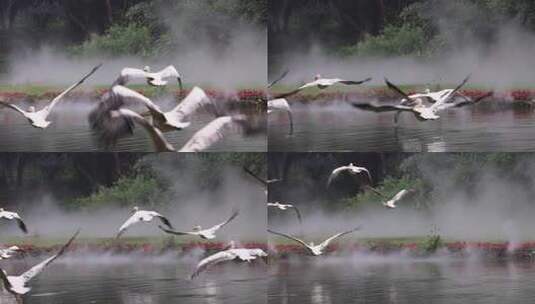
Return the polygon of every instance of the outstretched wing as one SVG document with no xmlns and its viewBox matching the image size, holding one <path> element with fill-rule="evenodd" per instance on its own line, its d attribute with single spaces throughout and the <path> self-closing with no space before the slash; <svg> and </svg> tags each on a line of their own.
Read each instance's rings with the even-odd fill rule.
<svg viewBox="0 0 535 304">
<path fill-rule="evenodd" d="M 261 178 L 255 174 L 247 168 L 244 165 L 243 169 L 246 173 L 253 177 L 253 178 L 259 182 L 264 186 L 266 187 L 268 186 L 268 182 L 265 180 Z"/>
<path fill-rule="evenodd" d="M 230 222 L 234 219 L 239 215 L 239 210 L 235 210 L 233 213 L 226 221 L 216 225 L 209 229 L 212 230 L 217 231 L 219 229 Z"/>
<path fill-rule="evenodd" d="M 207 149 L 224 138 L 230 133 L 234 131 L 242 131 L 243 126 L 240 117 L 224 116 L 213 120 L 204 127 L 195 133 L 189 141 L 181 148 L 179 152 L 200 152 Z"/>
<path fill-rule="evenodd" d="M 0 104 L 4 106 L 12 109 L 18 112 L 23 115 L 25 115 L 26 112 L 17 106 L 13 104 L 6 102 L 8 101 L 0 100 Z"/>
<path fill-rule="evenodd" d="M 116 238 L 118 238 L 131 226 L 140 221 L 138 216 L 135 213 L 127 219 L 119 229 L 118 233 L 116 236 Z"/>
<path fill-rule="evenodd" d="M 372 78 L 366 78 L 366 79 L 358 81 L 345 80 L 341 80 L 338 82 L 347 85 L 359 85 L 361 84 L 372 80 Z"/>
<path fill-rule="evenodd" d="M 206 108 L 211 105 L 215 107 L 212 101 L 200 87 L 194 87 L 187 96 L 183 99 L 181 103 L 174 108 L 171 112 L 177 116 L 178 121 L 185 121 L 188 117 L 202 108 Z"/>
<path fill-rule="evenodd" d="M 117 85 L 111 88 L 112 95 L 117 98 L 121 99 L 123 103 L 131 103 L 140 104 L 148 108 L 152 116 L 159 116 L 163 121 L 165 118 L 162 112 L 159 107 L 155 104 L 148 98 L 137 92 L 121 85 Z"/>
<path fill-rule="evenodd" d="M 287 70 L 286 70 L 276 79 L 270 83 L 268 84 L 267 88 L 271 88 L 273 86 L 285 77 L 286 77 L 289 72 L 288 68 Z"/>
<path fill-rule="evenodd" d="M 71 244 L 78 235 L 80 231 L 80 229 L 78 229 L 75 233 L 69 240 L 66 244 L 62 246 L 60 250 L 54 255 L 40 263 L 36 265 L 27 271 L 22 274 L 21 277 L 26 283 L 28 282 L 43 271 L 47 265 L 48 265 L 52 262 L 59 257 L 64 254 L 65 251 Z"/>
<path fill-rule="evenodd" d="M 46 109 L 49 113 L 55 105 L 67 94 L 83 83 L 85 80 L 98 70 L 102 65 L 103 64 L 98 64 L 100 65 L 95 66 L 92 70 L 81 79 L 79 81 L 72 85 L 62 92 L 57 96 L 46 106 Z"/>
<path fill-rule="evenodd" d="M 330 237 L 324 241 L 319 245 L 322 249 L 328 246 L 331 241 L 344 235 L 360 230 L 361 227 L 359 226 L 355 228 L 347 231 L 336 234 Z"/>
<path fill-rule="evenodd" d="M 302 240 L 292 236 L 282 233 L 278 232 L 268 229 L 267 230 L 268 232 L 273 234 L 281 236 L 299 243 L 304 246 L 308 248 L 309 245 L 307 244 L 303 241 Z"/>
<path fill-rule="evenodd" d="M 159 74 L 161 78 L 178 78 L 181 76 L 173 65 L 170 65 L 166 67 L 158 72 L 156 73 Z"/>
<path fill-rule="evenodd" d="M 130 120 L 138 124 L 144 128 L 149 134 L 152 140 L 154 145 L 157 152 L 171 152 L 175 151 L 174 147 L 168 142 L 161 131 L 140 115 L 137 112 L 127 109 L 122 108 L 116 111 L 112 111 L 111 115 L 118 119 L 122 117 L 122 118 Z"/>
<path fill-rule="evenodd" d="M 385 82 L 389 88 L 396 92 L 400 95 L 407 100 L 411 100 L 411 98 L 404 92 L 398 87 L 392 83 L 386 78 L 385 77 Z"/>
<path fill-rule="evenodd" d="M 327 188 L 331 185 L 332 181 L 338 177 L 340 173 L 348 169 L 345 167 L 340 167 L 335 169 L 334 169 L 330 175 L 327 182 Z"/>
<path fill-rule="evenodd" d="M 412 108 L 407 106 L 399 105 L 394 105 L 388 104 L 382 105 L 375 103 L 371 102 L 369 103 L 352 103 L 352 106 L 359 109 L 368 111 L 379 112 L 400 111 L 412 111 Z"/>
<path fill-rule="evenodd" d="M 157 216 L 161 221 L 164 224 L 171 229 L 173 229 L 173 227 L 169 220 L 167 218 L 160 214 L 157 215 Z"/>
<path fill-rule="evenodd" d="M 447 102 L 450 99 L 467 83 L 471 75 L 467 75 L 459 85 L 440 100 L 435 103 L 430 107 L 432 108 L 436 108 Z"/>
<path fill-rule="evenodd" d="M 181 232 L 169 229 L 167 229 L 164 227 L 160 225 L 158 227 L 163 231 L 169 234 L 178 235 L 196 235 L 195 233 L 191 232 Z"/>
<path fill-rule="evenodd" d="M 237 256 L 237 255 L 229 251 L 222 251 L 207 257 L 199 262 L 194 272 L 191 276 L 190 278 L 193 279 L 196 277 L 202 272 L 206 270 L 210 267 L 219 263 L 227 261 L 234 260 Z"/>
</svg>

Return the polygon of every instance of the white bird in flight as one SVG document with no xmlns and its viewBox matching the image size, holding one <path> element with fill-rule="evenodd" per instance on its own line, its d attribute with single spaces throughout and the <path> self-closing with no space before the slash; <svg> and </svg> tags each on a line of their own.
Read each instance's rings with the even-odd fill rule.
<svg viewBox="0 0 535 304">
<path fill-rule="evenodd" d="M 319 89 L 324 89 L 328 87 L 336 84 L 353 85 L 358 85 L 367 82 L 373 79 L 371 78 L 367 78 L 363 80 L 358 81 L 346 80 L 338 78 L 334 78 L 330 79 L 326 78 L 322 78 L 318 73 L 314 78 L 314 81 L 305 84 L 290 92 L 277 95 L 275 98 L 284 98 L 297 93 L 305 89 L 315 87 Z"/>
<path fill-rule="evenodd" d="M 295 205 L 291 204 L 284 204 L 279 202 L 275 202 L 273 203 L 267 203 L 267 207 L 276 208 L 280 210 L 285 211 L 289 209 L 291 209 L 295 211 L 297 217 L 300 224 L 302 223 L 302 219 L 301 214 L 299 210 Z"/>
<path fill-rule="evenodd" d="M 51 263 L 56 259 L 62 255 L 71 244 L 77 236 L 81 230 L 78 230 L 69 240 L 66 244 L 62 246 L 60 250 L 54 255 L 34 266 L 19 276 L 15 276 L 9 275 L 2 269 L 0 269 L 0 278 L 4 284 L 4 288 L 10 293 L 14 295 L 17 300 L 17 302 L 22 303 L 22 295 L 27 293 L 32 289 L 28 285 L 32 279 L 38 275 Z"/>
<path fill-rule="evenodd" d="M 274 231 L 268 229 L 267 231 L 273 234 L 281 236 L 297 242 L 306 248 L 308 253 L 314 256 L 323 255 L 324 251 L 333 240 L 342 236 L 356 231 L 360 229 L 360 226 L 353 229 L 344 232 L 338 233 L 328 238 L 321 243 L 316 246 L 313 242 L 307 243 L 300 239 L 293 236 Z"/>
<path fill-rule="evenodd" d="M 121 71 L 119 76 L 114 83 L 114 85 L 126 85 L 130 81 L 136 79 L 145 79 L 149 85 L 156 86 L 164 86 L 169 82 L 165 79 L 172 78 L 176 78 L 181 91 L 182 89 L 182 81 L 181 76 L 173 65 L 170 65 L 157 72 L 151 72 L 149 66 L 145 66 L 143 69 L 131 68 L 123 68 Z"/>
<path fill-rule="evenodd" d="M 267 257 L 267 253 L 261 249 L 257 248 L 248 249 L 246 248 L 231 248 L 226 250 L 218 252 L 203 259 L 199 262 L 195 270 L 191 276 L 191 279 L 193 279 L 199 275 L 200 273 L 217 264 L 228 261 L 236 260 L 250 262 L 254 260 L 258 257 Z"/>
<path fill-rule="evenodd" d="M 73 90 L 82 83 L 98 69 L 101 65 L 94 67 L 94 68 L 78 82 L 72 85 L 62 92 L 51 101 L 44 107 L 40 110 L 36 111 L 35 106 L 30 106 L 27 111 L 24 110 L 17 106 L 6 101 L 0 100 L 0 104 L 4 106 L 12 109 L 18 112 L 26 118 L 30 123 L 34 127 L 38 128 L 43 129 L 49 126 L 51 122 L 47 120 L 47 119 L 55 105 L 64 98 L 64 96 Z"/>
<path fill-rule="evenodd" d="M 171 229 L 173 228 L 169 220 L 165 217 L 159 213 L 154 211 L 140 210 L 136 205 L 132 210 L 132 214 L 124 223 L 119 229 L 118 233 L 116 238 L 119 238 L 128 228 L 137 223 L 144 222 L 150 222 L 156 217 L 164 224 Z"/>
<path fill-rule="evenodd" d="M 11 258 L 14 254 L 19 253 L 19 252 L 24 253 L 25 251 L 17 246 L 11 246 L 7 248 L 0 249 L 0 260 L 7 259 Z"/>
<path fill-rule="evenodd" d="M 352 163 L 348 164 L 350 165 L 339 167 L 333 170 L 330 175 L 327 183 L 327 187 L 329 187 L 334 179 L 336 179 L 341 173 L 346 172 L 354 176 L 358 175 L 364 172 L 370 184 L 372 183 L 372 178 L 370 173 L 367 168 L 363 167 L 356 166 Z"/>
<path fill-rule="evenodd" d="M 250 123 L 246 115 L 235 115 L 233 116 L 224 116 L 214 119 L 194 134 L 178 152 L 201 152 L 206 150 L 226 137 L 230 134 L 235 133 L 247 134 L 251 132 L 252 129 Z"/>
<path fill-rule="evenodd" d="M 208 240 L 216 238 L 215 233 L 220 229 L 231 221 L 238 216 L 239 212 L 237 209 L 226 221 L 208 228 L 204 229 L 199 225 L 195 226 L 192 231 L 188 232 L 181 232 L 173 230 L 167 229 L 161 226 L 158 227 L 165 232 L 170 234 L 179 235 L 184 236 L 182 235 L 198 236 L 203 239 L 207 239 Z"/>
<path fill-rule="evenodd" d="M 414 191 L 413 189 L 402 189 L 393 197 L 385 202 L 381 203 L 386 207 L 392 209 L 396 208 L 397 206 L 396 204 L 400 201 L 404 199 L 411 194 L 415 192 Z"/>
<path fill-rule="evenodd" d="M 440 118 L 438 113 L 449 108 L 460 107 L 477 103 L 481 100 L 492 95 L 492 92 L 483 95 L 473 100 L 457 92 L 465 85 L 469 78 L 468 76 L 454 89 L 449 89 L 438 92 L 429 92 L 425 94 L 415 94 L 410 96 L 405 93 L 399 88 L 386 79 L 385 80 L 388 87 L 404 97 L 399 104 L 392 105 L 378 104 L 374 102 L 368 103 L 352 103 L 353 106 L 360 109 L 376 112 L 396 111 L 397 113 L 393 121 L 397 122 L 398 115 L 402 112 L 412 112 L 418 120 L 435 120 Z M 458 95 L 463 98 L 459 102 L 453 98 Z"/>
<path fill-rule="evenodd" d="M 14 220 L 17 221 L 18 226 L 26 235 L 28 232 L 26 225 L 18 213 L 14 212 L 7 211 L 3 208 L 0 208 L 0 219 Z"/>
<path fill-rule="evenodd" d="M 268 100 L 267 113 L 269 114 L 278 111 L 287 113 L 289 121 L 290 126 L 289 135 L 293 134 L 293 122 L 292 111 L 286 99 L 282 98 L 277 98 L 279 99 Z"/>
</svg>

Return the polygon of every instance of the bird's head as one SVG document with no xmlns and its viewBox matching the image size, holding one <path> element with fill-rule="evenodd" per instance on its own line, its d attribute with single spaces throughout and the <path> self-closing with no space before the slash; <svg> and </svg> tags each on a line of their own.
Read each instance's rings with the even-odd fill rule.
<svg viewBox="0 0 535 304">
<path fill-rule="evenodd" d="M 251 249 L 251 254 L 259 257 L 266 257 L 269 255 L 263 250 L 258 248 L 256 249 Z"/>
<path fill-rule="evenodd" d="M 144 66 L 143 71 L 148 72 L 150 72 L 150 67 L 148 66 Z"/>
<path fill-rule="evenodd" d="M 232 240 L 228 243 L 227 247 L 228 249 L 232 249 L 236 248 L 236 244 L 234 240 Z"/>
<path fill-rule="evenodd" d="M 134 213 L 138 211 L 139 211 L 139 207 L 137 206 L 135 206 L 133 207 L 131 212 Z"/>
<path fill-rule="evenodd" d="M 315 80 L 321 79 L 321 75 L 320 74 L 316 74 L 314 77 L 314 81 Z"/>
<path fill-rule="evenodd" d="M 0 208 L 0 212 L 2 212 L 6 210 L 4 208 Z"/>
<path fill-rule="evenodd" d="M 196 225 L 193 227 L 193 231 L 199 231 L 203 228 L 199 225 Z"/>
<path fill-rule="evenodd" d="M 348 167 L 354 167 L 356 166 L 352 163 L 349 163 Z"/>
<path fill-rule="evenodd" d="M 33 106 L 29 106 L 28 108 L 28 112 L 32 112 L 31 113 L 35 112 L 35 107 Z"/>
<path fill-rule="evenodd" d="M 432 91 L 428 88 L 425 89 L 426 94 L 432 93 L 430 92 Z"/>
<path fill-rule="evenodd" d="M 314 247 L 315 245 L 315 243 L 313 242 L 309 242 L 309 246 Z"/>
</svg>

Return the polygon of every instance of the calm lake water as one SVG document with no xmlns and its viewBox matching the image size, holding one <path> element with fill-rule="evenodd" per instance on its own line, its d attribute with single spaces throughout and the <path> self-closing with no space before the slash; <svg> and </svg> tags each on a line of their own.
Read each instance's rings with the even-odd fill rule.
<svg viewBox="0 0 535 304">
<path fill-rule="evenodd" d="M 417 260 L 406 258 L 370 257 L 346 258 L 324 257 L 326 258 L 306 258 L 281 261 L 271 267 L 268 294 L 268 303 L 273 304 L 285 303 L 314 304 L 349 303 L 423 303 L 531 303 L 535 297 L 535 264 L 529 263 L 497 262 L 486 262 L 470 259 L 466 260 L 444 259 Z"/>
<path fill-rule="evenodd" d="M 52 123 L 49 127 L 43 130 L 32 127 L 25 118 L 13 111 L 0 108 L 0 150 L 4 152 L 20 151 L 45 152 L 87 152 L 100 150 L 92 136 L 87 120 L 87 116 L 92 107 L 71 103 L 67 103 L 55 109 L 49 118 Z M 267 134 L 261 134 L 249 137 L 244 137 L 237 133 L 229 136 L 213 146 L 209 151 L 265 152 L 267 148 Z M 133 136 L 121 139 L 112 151 L 125 151 L 148 152 L 154 151 L 151 139 L 142 127 L 136 126 Z M 184 130 L 165 133 L 165 137 L 177 150 L 188 141 L 195 132 L 211 121 L 212 117 L 208 115 L 199 114 L 192 118 L 192 125 Z"/>
<path fill-rule="evenodd" d="M 265 303 L 267 286 L 266 264 L 261 262 L 250 265 L 246 263 L 234 264 L 225 264 L 207 271 L 192 281 L 189 277 L 197 260 L 192 257 L 190 261 L 169 257 L 81 257 L 70 257 L 66 256 L 53 263 L 31 283 L 32 290 L 24 299 L 26 304 L 95 303 L 133 304 L 202 303 L 212 304 L 227 303 Z M 27 263 L 22 260 L 2 261 L 1 266 L 9 272 L 19 273 L 34 263 L 41 260 L 27 259 Z M 0 303 L 15 303 L 13 297 L 2 289 L 0 296 Z"/>
<path fill-rule="evenodd" d="M 466 107 L 442 112 L 440 120 L 420 122 L 410 113 L 403 113 L 399 118 L 397 129 L 394 124 L 394 112 L 386 113 L 374 113 L 356 109 L 347 104 L 339 104 L 335 106 L 293 106 L 294 132 L 292 136 L 287 136 L 288 126 L 287 116 L 282 113 L 269 114 L 269 151 L 404 151 L 408 152 L 483 151 L 533 151 L 535 147 L 535 112 L 528 109 L 481 110 L 476 107 Z"/>
</svg>

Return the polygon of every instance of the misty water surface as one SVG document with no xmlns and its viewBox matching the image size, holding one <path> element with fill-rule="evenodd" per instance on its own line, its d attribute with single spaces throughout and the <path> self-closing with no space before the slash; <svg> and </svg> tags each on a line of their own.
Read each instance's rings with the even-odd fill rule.
<svg viewBox="0 0 535 304">
<path fill-rule="evenodd" d="M 372 257 L 340 258 L 329 257 L 318 258 L 305 258 L 279 261 L 270 270 L 271 274 L 269 282 L 268 304 L 290 303 L 309 304 L 356 303 L 471 303 L 531 303 L 535 295 L 535 265 L 528 262 L 517 263 L 501 261 L 486 262 L 475 259 L 458 260 L 451 258 L 423 260 L 404 258 Z"/>
<path fill-rule="evenodd" d="M 266 265 L 261 262 L 253 266 L 245 264 L 226 264 L 202 274 L 194 281 L 188 279 L 197 260 L 192 258 L 191 263 L 170 257 L 109 257 L 87 257 L 65 257 L 50 265 L 32 284 L 32 290 L 25 298 L 25 304 L 92 303 L 139 304 L 174 303 L 206 303 L 210 304 L 227 303 L 265 303 L 267 286 Z M 1 264 L 9 273 L 22 271 L 40 260 L 28 259 L 25 263 L 23 260 L 5 262 Z M 0 303 L 15 303 L 13 297 L 2 289 L 0 296 Z"/>
<path fill-rule="evenodd" d="M 32 127 L 23 116 L 12 110 L 0 109 L 0 149 L 5 152 L 28 152 L 32 151 L 47 152 L 83 152 L 98 151 L 99 147 L 92 136 L 87 119 L 88 114 L 92 108 L 88 105 L 77 105 L 70 103 L 55 108 L 48 120 L 52 121 L 48 128 L 43 130 Z M 260 134 L 246 138 L 235 132 L 210 148 L 209 151 L 264 152 L 267 148 L 266 134 Z M 120 140 L 113 151 L 124 151 L 153 152 L 154 148 L 148 133 L 142 128 L 136 125 L 134 136 L 127 137 Z M 206 114 L 197 114 L 192 120 L 192 125 L 184 130 L 165 133 L 166 139 L 178 150 L 199 130 L 214 118 Z"/>
<path fill-rule="evenodd" d="M 284 113 L 275 113 L 269 117 L 269 151 L 402 151 L 409 152 L 506 151 L 533 151 L 535 147 L 535 114 L 530 110 L 479 110 L 469 107 L 442 112 L 440 120 L 420 122 L 410 113 L 403 113 L 400 117 L 397 129 L 393 122 L 394 112 L 384 113 L 376 113 L 359 110 L 345 104 L 328 107 L 293 106 L 294 132 L 293 136 L 287 136 L 288 120 Z"/>
</svg>

